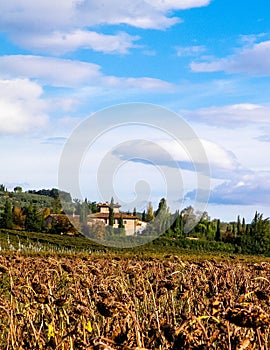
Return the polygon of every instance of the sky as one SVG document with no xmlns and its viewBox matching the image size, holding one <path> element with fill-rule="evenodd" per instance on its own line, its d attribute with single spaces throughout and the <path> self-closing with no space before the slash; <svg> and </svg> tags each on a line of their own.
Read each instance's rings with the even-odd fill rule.
<svg viewBox="0 0 270 350">
<path fill-rule="evenodd" d="M 110 130 L 99 111 L 118 105 L 137 103 L 149 104 L 168 110 L 156 116 L 156 125 L 163 119 L 171 123 L 171 113 L 176 113 L 181 121 L 188 124 L 195 134 L 206 154 L 210 172 L 204 175 L 209 181 L 209 196 L 202 202 L 210 217 L 236 221 L 237 214 L 251 221 L 256 210 L 270 217 L 270 167 L 269 160 L 270 138 L 270 3 L 266 0 L 253 1 L 211 0 L 57 0 L 0 1 L 0 155 L 1 163 L 0 182 L 11 190 L 16 186 L 22 186 L 24 190 L 59 187 L 59 166 L 66 146 L 75 131 L 84 121 L 92 118 L 102 130 L 84 152 L 78 171 L 82 198 L 86 197 L 92 201 L 106 200 L 110 193 L 102 190 L 108 180 L 113 183 L 113 193 L 125 208 L 132 210 L 137 197 L 144 196 L 139 205 L 138 211 L 151 200 L 155 207 L 162 196 L 169 196 L 171 210 L 194 204 L 194 192 L 201 190 L 196 167 L 199 158 L 193 153 L 189 159 L 182 149 L 189 148 L 191 141 L 183 141 L 182 148 L 171 135 L 165 123 L 162 130 L 147 122 L 149 116 L 145 114 L 145 124 L 133 123 L 120 126 L 116 123 Z M 113 172 L 101 166 L 107 158 L 118 165 Z M 164 161 L 165 153 L 173 158 L 174 162 Z M 173 182 L 170 173 L 177 170 L 178 174 Z M 100 173 L 101 167 L 107 176 Z"/>
</svg>

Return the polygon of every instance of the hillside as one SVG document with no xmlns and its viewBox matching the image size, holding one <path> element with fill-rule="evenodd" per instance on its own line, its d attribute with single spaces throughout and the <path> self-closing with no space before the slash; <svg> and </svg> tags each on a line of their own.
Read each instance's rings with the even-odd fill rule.
<svg viewBox="0 0 270 350">
<path fill-rule="evenodd" d="M 270 222 L 269 218 L 264 219 L 263 214 L 256 212 L 253 220 L 249 223 L 238 215 L 235 222 L 222 222 L 218 219 L 211 219 L 207 212 L 201 213 L 190 207 L 171 213 L 164 198 L 160 200 L 157 210 L 149 203 L 147 210 L 142 213 L 136 213 L 136 207 L 131 215 L 120 212 L 116 214 L 110 210 L 110 206 L 105 204 L 109 214 L 95 215 L 90 215 L 98 212 L 99 208 L 105 205 L 84 199 L 84 201 L 72 200 L 70 194 L 56 189 L 43 189 L 38 191 L 34 190 L 25 192 L 19 187 L 14 188 L 14 191 L 7 191 L 4 186 L 0 184 L 0 229 L 10 230 L 10 236 L 21 236 L 21 240 L 30 240 L 37 234 L 42 235 L 36 239 L 46 240 L 50 246 L 50 240 L 66 239 L 66 235 L 75 237 L 79 246 L 79 237 L 85 236 L 89 238 L 85 247 L 87 247 L 90 240 L 106 246 L 129 247 L 139 246 L 152 241 L 155 246 L 189 249 L 196 251 L 220 251 L 230 253 L 240 253 L 270 256 Z M 135 226 L 144 224 L 143 229 L 128 236 L 125 226 L 127 222 L 127 217 L 133 220 Z M 69 218 L 65 214 L 72 214 Z M 61 246 L 61 242 L 55 244 Z"/>
</svg>

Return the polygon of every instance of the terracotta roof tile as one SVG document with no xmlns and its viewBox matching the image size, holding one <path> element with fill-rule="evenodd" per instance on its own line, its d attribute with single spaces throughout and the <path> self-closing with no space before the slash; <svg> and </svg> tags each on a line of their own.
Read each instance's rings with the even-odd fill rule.
<svg viewBox="0 0 270 350">
<path fill-rule="evenodd" d="M 136 220 L 137 218 L 136 216 L 120 213 L 114 213 L 114 217 L 115 219 L 119 219 L 121 216 L 124 219 Z M 109 217 L 109 213 L 99 213 L 101 212 L 93 214 L 88 215 L 89 220 L 90 219 L 93 218 L 108 219 Z"/>
</svg>

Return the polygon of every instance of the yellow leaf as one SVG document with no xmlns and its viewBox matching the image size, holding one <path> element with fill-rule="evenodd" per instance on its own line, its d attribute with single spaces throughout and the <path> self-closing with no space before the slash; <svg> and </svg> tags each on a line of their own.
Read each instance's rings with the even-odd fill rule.
<svg viewBox="0 0 270 350">
<path fill-rule="evenodd" d="M 197 320 L 208 319 L 212 316 L 208 316 L 205 315 L 197 317 Z"/>
<path fill-rule="evenodd" d="M 244 295 L 244 298 L 246 298 L 253 294 L 255 292 L 253 291 L 249 292 Z"/>
<path fill-rule="evenodd" d="M 53 338 L 55 335 L 54 329 L 52 324 L 48 324 L 47 327 L 48 325 L 48 333 L 47 337 L 48 335 L 48 340 L 50 340 L 52 336 Z"/>
<path fill-rule="evenodd" d="M 90 321 L 89 320 L 85 326 L 85 329 L 90 333 L 93 331 L 92 326 Z"/>
</svg>

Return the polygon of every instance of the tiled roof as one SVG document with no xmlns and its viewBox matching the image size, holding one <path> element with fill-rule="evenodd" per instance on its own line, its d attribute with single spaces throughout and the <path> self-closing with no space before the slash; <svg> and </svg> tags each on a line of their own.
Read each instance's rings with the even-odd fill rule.
<svg viewBox="0 0 270 350">
<path fill-rule="evenodd" d="M 97 206 L 100 207 L 110 207 L 110 203 L 108 202 L 104 203 L 98 203 Z M 119 208 L 122 206 L 118 203 L 116 203 L 112 206 L 115 208 Z"/>
<path fill-rule="evenodd" d="M 89 220 L 90 219 L 92 218 L 92 219 L 96 218 L 101 219 L 108 219 L 109 217 L 109 213 L 103 213 L 97 212 L 99 213 L 96 213 L 88 215 Z M 137 218 L 136 216 L 120 213 L 114 213 L 114 219 L 119 219 L 121 216 L 123 219 L 136 220 Z"/>
</svg>

